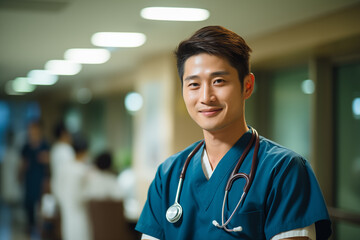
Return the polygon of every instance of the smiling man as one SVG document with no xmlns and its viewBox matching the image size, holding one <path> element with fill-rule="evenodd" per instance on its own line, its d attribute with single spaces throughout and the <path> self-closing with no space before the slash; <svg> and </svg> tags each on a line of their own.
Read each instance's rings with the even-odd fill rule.
<svg viewBox="0 0 360 240">
<path fill-rule="evenodd" d="M 136 229 L 143 233 L 142 239 L 295 239 L 327 239 L 331 234 L 331 224 L 321 191 L 309 163 L 300 155 L 263 137 L 259 137 L 255 129 L 247 125 L 245 118 L 245 102 L 253 92 L 255 77 L 250 71 L 249 57 L 251 50 L 244 40 L 234 32 L 219 26 L 209 26 L 199 30 L 190 38 L 180 43 L 176 52 L 178 72 L 182 83 L 183 98 L 190 116 L 203 131 L 204 140 L 194 143 L 184 150 L 170 157 L 160 165 L 148 192 L 148 197 Z"/>
</svg>

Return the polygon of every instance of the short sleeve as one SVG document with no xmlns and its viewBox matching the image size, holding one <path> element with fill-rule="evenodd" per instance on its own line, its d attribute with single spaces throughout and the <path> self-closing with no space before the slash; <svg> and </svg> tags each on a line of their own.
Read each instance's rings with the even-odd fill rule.
<svg viewBox="0 0 360 240">
<path fill-rule="evenodd" d="M 163 212 L 162 207 L 163 209 L 162 202 L 162 189 L 161 176 L 159 168 L 154 179 L 149 188 L 148 193 L 147 200 L 143 209 L 140 217 L 135 228 L 138 231 L 147 235 L 149 235 L 159 239 L 163 239 L 164 233 L 162 227 L 163 226 L 162 222 L 161 213 Z"/>
<path fill-rule="evenodd" d="M 291 159 L 282 161 L 275 166 L 272 173 L 273 174 L 266 205 L 266 213 L 265 232 L 267 240 L 279 233 L 299 228 L 305 227 L 318 222 L 327 223 L 322 225 L 322 229 L 318 229 L 319 224 L 316 224 L 316 232 L 322 232 L 324 235 L 316 239 L 327 239 L 331 234 L 330 222 L 326 206 L 319 186 L 315 176 L 310 166 L 306 160 L 300 157 L 295 157 Z"/>
</svg>

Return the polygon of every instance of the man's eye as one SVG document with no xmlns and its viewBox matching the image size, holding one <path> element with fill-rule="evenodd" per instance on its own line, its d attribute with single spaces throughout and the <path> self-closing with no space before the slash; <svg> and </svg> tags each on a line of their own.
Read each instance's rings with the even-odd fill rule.
<svg viewBox="0 0 360 240">
<path fill-rule="evenodd" d="M 216 79 L 215 81 L 214 79 L 214 84 L 221 84 L 225 82 L 225 80 L 221 79 Z"/>
<path fill-rule="evenodd" d="M 197 83 L 190 83 L 189 82 L 188 87 L 197 87 L 200 85 Z"/>
</svg>

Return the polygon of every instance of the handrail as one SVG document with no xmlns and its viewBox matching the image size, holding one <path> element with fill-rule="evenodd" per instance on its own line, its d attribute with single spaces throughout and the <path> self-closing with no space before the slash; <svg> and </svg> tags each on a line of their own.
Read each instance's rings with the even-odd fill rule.
<svg viewBox="0 0 360 240">
<path fill-rule="evenodd" d="M 350 211 L 337 208 L 333 207 L 328 207 L 329 214 L 331 219 L 335 220 L 335 221 L 339 220 L 340 221 L 344 221 L 358 225 L 360 225 L 360 214 L 358 213 L 350 212 Z"/>
</svg>

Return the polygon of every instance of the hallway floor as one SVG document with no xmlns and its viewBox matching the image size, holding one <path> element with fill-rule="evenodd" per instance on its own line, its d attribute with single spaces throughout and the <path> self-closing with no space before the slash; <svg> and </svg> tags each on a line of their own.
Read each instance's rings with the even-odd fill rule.
<svg viewBox="0 0 360 240">
<path fill-rule="evenodd" d="M 40 240 L 39 234 L 35 232 L 31 235 L 31 237 L 26 234 L 26 228 L 25 215 L 21 205 L 10 206 L 6 204 L 0 200 L 0 240 Z"/>
</svg>

